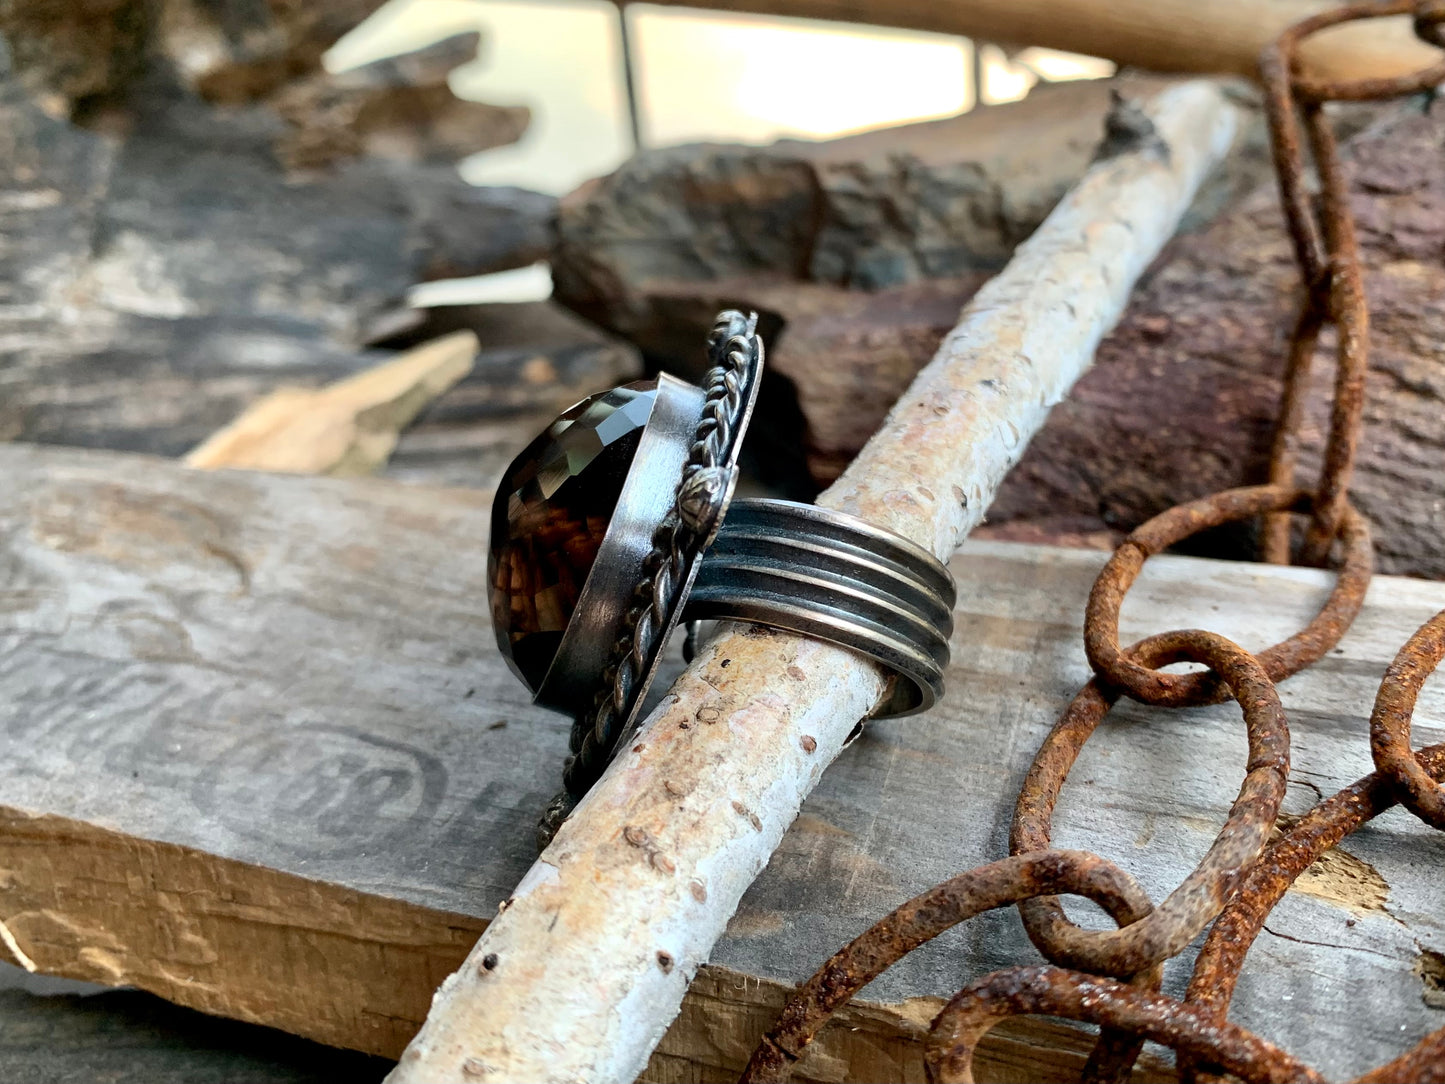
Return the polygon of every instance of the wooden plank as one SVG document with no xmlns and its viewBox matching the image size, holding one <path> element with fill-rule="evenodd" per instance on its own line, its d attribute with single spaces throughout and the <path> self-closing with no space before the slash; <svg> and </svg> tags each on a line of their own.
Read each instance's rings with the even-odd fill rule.
<svg viewBox="0 0 1445 1084">
<path fill-rule="evenodd" d="M 150 458 L 12 445 L 0 449 L 0 730 L 6 737 L 0 834 L 0 917 L 44 971 L 156 991 L 180 1003 L 393 1057 L 423 1018 L 432 989 L 457 963 L 532 859 L 531 823 L 554 789 L 568 722 L 533 708 L 494 650 L 484 597 L 488 494 L 353 480 L 194 472 Z M 719 1080 L 736 1071 L 789 985 L 893 904 L 959 870 L 1002 854 L 1015 789 L 1040 738 L 1087 672 L 1078 635 L 1084 596 L 1103 554 L 975 542 L 953 562 L 961 594 L 949 697 L 928 717 L 875 725 L 826 776 L 733 921 L 648 1070 L 652 1080 Z M 1381 1061 L 1443 1022 L 1415 971 L 1425 952 L 1445 952 L 1444 840 L 1396 810 L 1354 838 L 1282 905 L 1250 958 L 1234 1016 L 1339 1077 Z M 1243 775 L 1244 732 L 1228 707 L 1169 714 L 1124 706 L 1086 750 L 1059 806 L 1057 840 L 1120 860 L 1159 899 L 1205 849 Z M 1381 578 L 1342 649 L 1281 689 L 1294 731 L 1290 812 L 1368 771 L 1365 719 L 1379 675 L 1410 631 L 1445 604 L 1445 584 Z M 818 1045 L 804 1072 L 808 1079 L 923 1079 L 916 1039 L 934 1008 L 969 977 L 1036 957 L 1012 912 L 986 915 L 897 966 Z M 1294 629 L 1322 598 L 1328 577 L 1319 572 L 1165 557 L 1154 561 L 1125 610 L 1125 635 L 1202 623 L 1257 647 Z M 992 1035 L 986 1070 L 997 1079 L 1069 1079 L 1084 1039 L 1060 1025 L 1025 1020 Z M 1445 740 L 1445 682 L 1433 681 L 1420 701 L 1417 742 Z"/>
</svg>

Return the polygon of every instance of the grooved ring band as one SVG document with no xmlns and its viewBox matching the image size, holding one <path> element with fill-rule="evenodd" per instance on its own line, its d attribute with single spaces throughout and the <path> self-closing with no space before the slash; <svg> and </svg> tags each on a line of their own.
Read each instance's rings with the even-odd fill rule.
<svg viewBox="0 0 1445 1084">
<path fill-rule="evenodd" d="M 836 644 L 874 659 L 898 678 L 873 717 L 908 715 L 929 709 L 942 694 L 944 670 L 948 661 L 955 588 L 947 571 L 932 555 L 906 539 L 857 518 L 819 507 L 772 499 L 736 499 L 711 548 L 705 554 L 683 612 L 683 620 L 731 619 L 777 627 Z"/>
</svg>

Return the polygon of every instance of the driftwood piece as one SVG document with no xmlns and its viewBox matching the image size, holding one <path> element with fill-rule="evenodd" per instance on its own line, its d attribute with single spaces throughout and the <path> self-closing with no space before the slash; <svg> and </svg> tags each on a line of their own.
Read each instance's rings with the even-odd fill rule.
<svg viewBox="0 0 1445 1084">
<path fill-rule="evenodd" d="M 23 83 L 34 96 L 51 98 L 58 116 L 123 101 L 158 67 L 170 66 L 188 86 L 220 73 L 246 70 L 254 87 L 274 88 L 300 73 L 318 70 L 324 50 L 381 6 L 380 0 L 337 0 L 323 5 L 253 4 L 228 0 L 83 0 L 73 3 L 36 3 L 31 0 L 0 1 L 0 31 L 12 44 Z"/>
<path fill-rule="evenodd" d="M 359 475 L 372 473 L 389 459 L 401 431 L 430 403 L 453 386 L 471 370 L 479 345 L 473 332 L 459 331 L 319 390 L 290 387 L 276 389 L 184 457 L 186 465 L 203 469 L 236 468 L 307 474 Z"/>
<path fill-rule="evenodd" d="M 1109 58 L 1121 64 L 1160 71 L 1229 74 L 1255 77 L 1258 53 L 1287 26 L 1307 16 L 1336 5 L 1329 0 L 1216 0 L 1204 4 L 1188 0 L 931 0 L 679 0 L 659 0 L 665 4 L 901 27 L 974 37 L 982 40 L 1044 46 Z M 1408 16 L 1353 25 L 1313 39 L 1302 49 L 1302 67 L 1316 78 L 1353 79 L 1405 74 L 1436 62 L 1436 52 L 1413 36 Z"/>
<path fill-rule="evenodd" d="M 0 55 L 0 203 L 10 210 L 0 222 L 0 277 L 9 285 L 0 306 L 0 438 L 182 454 L 279 384 L 315 384 L 348 376 L 383 359 L 352 347 L 380 312 L 391 312 L 418 280 L 488 271 L 529 263 L 544 253 L 553 199 L 519 190 L 472 188 L 447 167 L 360 161 L 309 182 L 289 182 L 270 151 L 275 122 L 256 110 L 216 111 L 191 99 L 178 99 L 119 144 L 46 114 L 5 75 Z"/>
<path fill-rule="evenodd" d="M 495 649 L 485 613 L 487 493 L 292 476 L 198 472 L 149 458 L 10 444 L 0 459 L 0 731 L 6 743 L 0 811 L 0 916 L 44 971 L 150 990 L 189 1006 L 395 1057 L 420 1024 L 435 984 L 457 965 L 532 859 L 532 829 L 566 747 L 567 720 L 532 707 Z M 1037 744 L 1088 673 L 1078 632 L 1085 597 L 1103 554 L 970 541 L 952 562 L 960 588 L 949 695 L 929 717 L 873 725 L 824 776 L 734 916 L 643 1077 L 652 1081 L 732 1080 L 792 986 L 879 914 L 941 879 L 1005 852 L 1012 799 Z M 1439 1025 L 1437 954 L 1445 953 L 1444 838 L 1397 809 L 1336 849 L 1285 898 L 1248 962 L 1232 1015 L 1338 1079 L 1378 1063 Z M 1161 899 L 1211 841 L 1244 771 L 1244 731 L 1230 706 L 1169 713 L 1123 705 L 1089 745 L 1061 799 L 1055 823 L 1060 845 L 1101 848 Z M 1291 813 L 1370 770 L 1364 723 L 1380 675 L 1406 635 L 1445 603 L 1445 585 L 1379 577 L 1341 649 L 1280 688 L 1292 728 Z M 962 981 L 1036 957 L 1014 912 L 983 916 L 891 969 L 812 1047 L 798 1079 L 922 1081 L 921 1030 Z M 1123 614 L 1125 637 L 1201 622 L 1255 649 L 1291 633 L 1318 608 L 1331 582 L 1326 572 L 1165 557 L 1152 560 Z M 1032 1018 L 1000 1027 L 984 1042 L 984 1071 L 1005 1082 L 1075 1080 L 1090 1042 L 1084 1031 Z M 1445 685 L 1427 685 L 1417 713 L 1417 742 L 1445 741 Z M 93 1057 L 119 1069 L 133 1056 L 124 1036 L 96 1035 Z M 1180 992 L 1188 962 L 1171 965 L 1168 989 Z M 1167 1078 L 1152 1060 L 1139 1080 Z"/>
<path fill-rule="evenodd" d="M 767 862 L 807 794 L 885 689 L 881 670 L 843 649 L 773 630 L 724 626 L 572 814 L 461 967 L 439 990 L 427 1020 L 392 1076 L 398 1082 L 446 1078 L 629 1081 L 639 1072 L 681 1005 L 688 981 L 707 958 L 747 886 Z M 1232 145 L 1239 117 L 1218 86 L 1203 82 L 1170 87 L 1153 102 L 1150 114 L 1126 113 L 1135 138 L 1100 160 L 962 314 L 958 325 L 858 459 L 818 502 L 892 529 L 946 559 L 981 517 L 1004 473 L 1090 360 L 1100 338 L 1119 316 L 1134 282 L 1177 225 L 1204 176 Z"/>
<path fill-rule="evenodd" d="M 515 142 L 531 119 L 526 106 L 497 106 L 458 99 L 448 88 L 447 73 L 476 56 L 478 33 L 461 33 L 406 57 L 388 59 L 336 76 L 321 64 L 326 50 L 380 7 L 378 0 L 332 0 L 323 4 L 275 4 L 204 0 L 85 0 L 75 3 L 37 3 L 32 0 L 0 0 L 0 33 L 11 42 L 20 83 L 52 115 L 117 129 L 143 123 L 178 92 L 224 106 L 263 106 L 273 120 L 272 147 L 288 168 L 315 169 L 366 154 L 417 161 L 455 161 L 472 153 Z"/>
<path fill-rule="evenodd" d="M 299 78 L 293 74 L 281 86 L 254 85 L 255 66 L 219 69 L 199 80 L 197 89 L 210 101 L 229 104 L 258 103 L 271 107 L 288 126 L 276 143 L 277 157 L 292 170 L 326 168 L 359 155 L 411 162 L 455 163 L 471 154 L 516 142 L 526 132 L 532 113 L 526 105 L 499 106 L 457 98 L 447 80 L 452 69 L 476 58 L 479 33 L 455 35 L 419 52 L 378 62 L 336 75 L 317 67 Z"/>
</svg>

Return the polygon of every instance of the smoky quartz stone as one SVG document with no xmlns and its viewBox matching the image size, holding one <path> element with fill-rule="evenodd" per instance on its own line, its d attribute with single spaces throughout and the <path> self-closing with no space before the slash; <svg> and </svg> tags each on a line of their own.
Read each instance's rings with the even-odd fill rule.
<svg viewBox="0 0 1445 1084">
<path fill-rule="evenodd" d="M 499 648 L 511 667 L 533 693 L 537 692 L 557 652 L 611 520 L 657 396 L 657 382 L 642 380 L 586 398 L 562 414 L 513 461 L 500 483 L 492 514 L 489 571 L 491 611 Z"/>
</svg>

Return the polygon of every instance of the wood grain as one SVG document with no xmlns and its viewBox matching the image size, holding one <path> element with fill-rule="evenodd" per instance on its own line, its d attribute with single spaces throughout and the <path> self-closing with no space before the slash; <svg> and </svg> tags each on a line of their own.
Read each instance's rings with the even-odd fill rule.
<svg viewBox="0 0 1445 1084">
<path fill-rule="evenodd" d="M 0 731 L 6 740 L 0 825 L 0 917 L 46 972 L 146 988 L 210 1012 L 274 1024 L 328 1042 L 395 1056 L 422 1019 L 432 988 L 458 962 L 532 859 L 531 824 L 553 790 L 568 723 L 531 706 L 493 648 L 483 592 L 488 494 L 351 480 L 198 472 L 142 457 L 10 445 L 0 453 Z M 713 1081 L 735 1073 L 790 985 L 889 907 L 959 870 L 1003 854 L 1014 792 L 1039 740 L 1087 672 L 1078 635 L 1084 597 L 1103 554 L 998 543 L 968 543 L 952 564 L 961 588 L 948 697 L 930 716 L 876 725 L 828 771 L 738 911 L 649 1066 L 647 1079 Z M 1423 952 L 1445 952 L 1445 840 L 1396 810 L 1345 843 L 1351 873 L 1288 895 L 1249 959 L 1234 1016 L 1336 1077 L 1365 1070 L 1445 1022 L 1416 969 Z M 1126 706 L 1104 725 L 1065 788 L 1057 819 L 1060 844 L 1095 848 L 1136 874 L 1157 899 L 1178 882 L 1218 827 L 1244 768 L 1243 726 L 1226 706 L 1167 714 Z M 1365 719 L 1383 668 L 1417 624 L 1445 605 L 1445 585 L 1381 577 L 1340 650 L 1280 690 L 1292 724 L 1291 814 L 1369 770 Z M 802 1079 L 923 1079 L 916 1037 L 935 1005 L 970 977 L 1036 957 L 1012 912 L 987 915 L 899 965 L 819 1041 Z M 1166 556 L 1151 563 L 1124 611 L 1124 635 L 1203 624 L 1257 648 L 1295 628 L 1324 598 L 1327 574 Z M 1080 1064 L 1081 1033 L 1040 1020 L 991 1035 L 988 1070 L 996 1080 L 1065 1080 Z M 1427 684 L 1417 716 L 1416 742 L 1445 741 L 1445 681 Z M 1175 964 L 1167 988 L 1181 990 L 1185 975 Z"/>
</svg>

